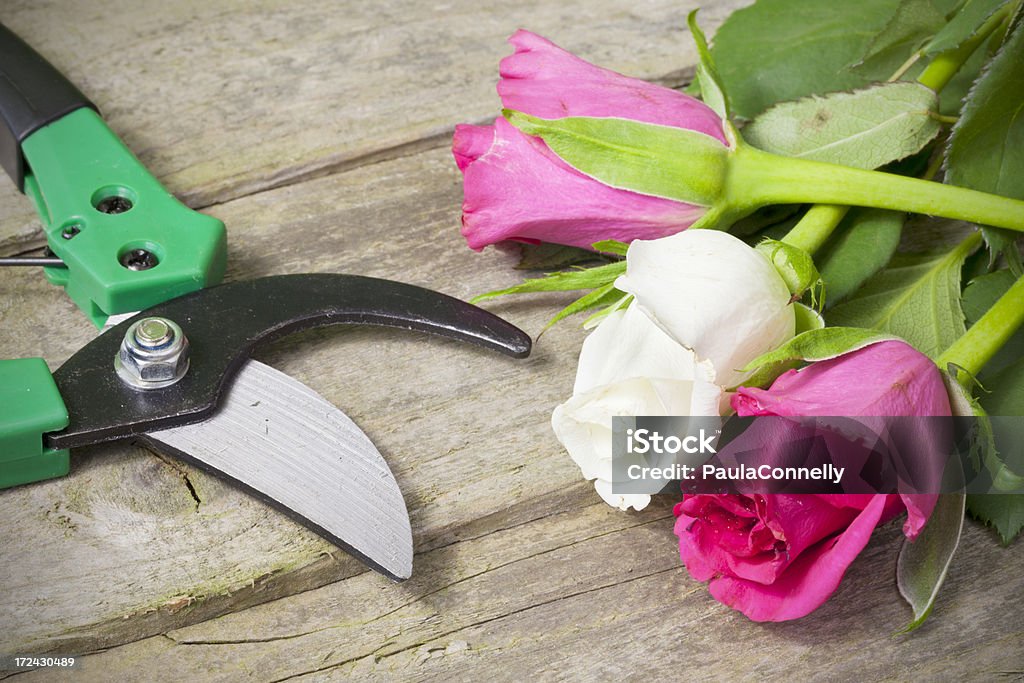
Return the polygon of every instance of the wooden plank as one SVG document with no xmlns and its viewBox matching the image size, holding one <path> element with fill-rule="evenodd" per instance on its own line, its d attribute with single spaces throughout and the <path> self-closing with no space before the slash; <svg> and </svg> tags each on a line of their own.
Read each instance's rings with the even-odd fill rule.
<svg viewBox="0 0 1024 683">
<path fill-rule="evenodd" d="M 98 105 L 113 129 L 166 186 L 190 205 L 201 207 L 319 175 L 446 144 L 456 122 L 492 119 L 499 107 L 494 89 L 498 60 L 510 51 L 504 38 L 524 25 L 599 63 L 636 76 L 678 84 L 695 60 L 694 46 L 684 31 L 686 13 L 702 3 L 661 0 L 627 5 L 609 0 L 578 0 L 566 3 L 453 0 L 441 4 L 394 0 L 381 2 L 299 3 L 282 0 L 203 2 L 123 2 L 90 5 L 9 0 L 0 7 L 0 19 L 54 63 Z M 40 243 L 32 211 L 10 184 L 0 182 L 0 255 Z M 703 2 L 702 22 L 712 30 L 730 10 L 749 0 Z"/>
<path fill-rule="evenodd" d="M 1013 679 L 1024 669 L 1024 600 L 1018 568 L 1024 557 L 1024 544 L 999 549 L 990 532 L 971 524 L 931 620 L 911 636 L 892 635 L 912 617 L 893 587 L 893 569 L 901 535 L 899 520 L 880 529 L 850 570 L 833 599 L 806 619 L 780 624 L 757 624 L 719 604 L 679 565 L 669 503 L 662 498 L 642 513 L 622 513 L 574 494 L 566 500 L 563 510 L 524 524 L 447 545 L 419 555 L 417 575 L 406 583 L 381 589 L 369 574 L 357 576 L 314 590 L 85 658 L 73 678 L 84 681 L 119 679 L 143 672 L 161 672 L 162 680 L 259 681 L 395 680 L 518 680 L 673 679 L 683 674 L 687 679 L 908 680 Z M 46 672 L 26 676 L 26 680 L 50 680 Z"/>
</svg>

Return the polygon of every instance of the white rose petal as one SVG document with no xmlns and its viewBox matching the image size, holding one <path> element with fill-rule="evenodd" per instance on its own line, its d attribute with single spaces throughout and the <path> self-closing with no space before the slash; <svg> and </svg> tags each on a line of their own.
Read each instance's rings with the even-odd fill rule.
<svg viewBox="0 0 1024 683">
<path fill-rule="evenodd" d="M 699 358 L 712 361 L 720 386 L 729 387 L 740 383 L 746 375 L 738 371 L 760 355 L 781 345 L 795 334 L 795 317 L 787 286 L 767 258 L 737 238 L 725 232 L 699 229 L 686 231 L 654 241 L 633 241 L 627 253 L 627 272 L 616 280 L 616 288 L 633 295 L 645 313 L 679 343 L 694 350 Z"/>
<path fill-rule="evenodd" d="M 643 494 L 617 494 L 612 491 L 612 485 L 610 481 L 595 478 L 594 483 L 595 490 L 606 503 L 611 506 L 619 509 L 625 511 L 631 507 L 637 511 L 642 510 L 650 503 L 651 496 Z"/>
<path fill-rule="evenodd" d="M 648 495 L 618 495 L 611 492 L 612 466 L 612 417 L 643 415 L 718 415 L 723 391 L 714 381 L 714 371 L 709 362 L 697 360 L 693 352 L 677 343 L 654 324 L 635 302 L 626 309 L 611 313 L 586 339 L 582 347 L 573 398 L 554 409 L 552 425 L 556 435 L 587 479 L 595 479 L 595 487 L 604 500 L 615 507 L 641 509 L 649 503 Z"/>
</svg>

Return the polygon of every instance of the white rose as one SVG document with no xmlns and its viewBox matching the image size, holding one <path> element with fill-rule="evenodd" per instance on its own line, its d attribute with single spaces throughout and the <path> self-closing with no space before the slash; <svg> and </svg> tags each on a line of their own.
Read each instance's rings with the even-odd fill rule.
<svg viewBox="0 0 1024 683">
<path fill-rule="evenodd" d="M 721 230 L 689 230 L 660 240 L 632 242 L 627 253 L 627 272 L 616 281 L 617 288 L 634 296 L 644 312 L 679 343 L 695 351 L 699 358 L 712 361 L 720 386 L 735 387 L 747 376 L 738 371 L 757 357 L 780 346 L 795 335 L 795 316 L 788 287 L 765 256 L 739 239 Z"/>
<path fill-rule="evenodd" d="M 694 229 L 654 241 L 634 241 L 627 252 L 627 271 L 615 284 L 636 298 L 627 308 L 610 314 L 583 342 L 572 398 L 556 408 L 551 419 L 554 432 L 587 479 L 595 480 L 595 489 L 610 506 L 641 509 L 649 503 L 650 495 L 617 495 L 612 492 L 612 416 L 720 415 L 726 388 L 737 384 L 745 377 L 739 370 L 761 354 L 784 343 L 794 335 L 795 319 L 788 289 L 767 258 L 727 232 Z"/>
</svg>

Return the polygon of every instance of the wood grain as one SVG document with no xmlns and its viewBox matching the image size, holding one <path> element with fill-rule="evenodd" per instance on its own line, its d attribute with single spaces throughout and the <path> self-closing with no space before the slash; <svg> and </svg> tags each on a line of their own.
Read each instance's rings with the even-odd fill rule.
<svg viewBox="0 0 1024 683">
<path fill-rule="evenodd" d="M 0 649 L 36 647 L 90 650 L 130 637 L 145 623 L 158 630 L 207 616 L 245 603 L 277 596 L 277 584 L 286 592 L 301 590 L 360 570 L 348 556 L 323 559 L 333 548 L 245 495 L 184 466 L 165 462 L 129 446 L 87 448 L 74 454 L 74 476 L 61 480 L 0 492 L 0 508 L 8 522 L 0 533 L 0 543 L 19 550 L 5 558 L 6 627 L 0 635 Z M 578 477 L 548 430 L 550 410 L 570 388 L 581 332 L 569 324 L 551 334 L 530 360 L 518 361 L 446 340 L 366 329 L 326 329 L 299 334 L 261 352 L 258 357 L 308 384 L 348 413 L 377 444 L 394 471 L 409 506 L 418 546 L 441 541 L 467 523 L 503 511 L 501 524 L 517 522 L 516 506 L 529 515 L 529 499 L 556 494 Z M 243 279 L 273 272 L 335 271 L 394 277 L 463 297 L 517 280 L 508 257 L 496 252 L 480 256 L 464 248 L 456 228 L 459 185 L 446 150 L 438 150 L 232 201 L 210 211 L 248 236 L 234 242 L 230 279 Z M 43 291 L 28 321 L 19 307 L 3 313 L 3 329 L 30 329 L 62 316 L 69 320 L 65 336 L 42 335 L 23 351 L 57 359 L 95 334 L 56 293 Z M 501 308 L 510 319 L 536 334 L 551 310 L 551 299 Z M 6 274 L 6 284 L 21 291 L 31 275 L 20 272 Z M 116 576 L 128 589 L 90 596 Z M 418 228 L 395 236 L 378 227 L 405 223 Z M 193 499 L 184 481 L 185 475 L 200 500 Z M 54 555 L 74 561 L 51 562 Z"/>
<path fill-rule="evenodd" d="M 8 0 L 0 5 L 0 19 L 56 65 L 98 105 L 111 127 L 169 190 L 194 207 L 206 207 L 248 194 L 447 143 L 456 122 L 493 119 L 500 106 L 494 89 L 498 61 L 510 51 L 504 40 L 518 27 L 527 27 L 600 64 L 640 77 L 678 84 L 696 60 L 693 46 L 684 30 L 686 14 L 699 3 L 650 0 L 625 4 L 606 0 L 553 3 L 536 0 L 508 3 L 473 0 L 298 3 L 287 0 L 240 0 L 161 2 L 156 0 L 89 3 Z M 32 211 L 11 186 L 3 182 L 0 186 L 0 255 L 39 243 Z M 748 0 L 703 2 L 702 22 L 712 30 L 730 10 Z"/>
<path fill-rule="evenodd" d="M 569 5 L 394 2 L 348 5 L 232 2 L 3 3 L 0 18 L 58 66 L 98 104 L 112 127 L 169 188 L 193 206 L 205 206 L 228 224 L 231 247 L 229 280 L 288 272 L 343 271 L 401 279 L 464 297 L 517 280 L 500 252 L 479 257 L 466 250 L 458 235 L 459 180 L 446 150 L 448 134 L 457 121 L 486 119 L 498 111 L 494 85 L 506 35 L 526 24 L 595 60 L 640 76 L 676 83 L 692 67 L 693 50 L 682 28 L 686 8 L 656 1 L 623 9 L 610 2 Z M 72 478 L 0 493 L 5 553 L 0 569 L 5 601 L 0 649 L 92 651 L 363 571 L 357 563 L 259 504 L 212 479 L 128 445 L 78 451 Z M 533 515 L 531 500 L 578 481 L 546 428 L 550 409 L 567 392 L 581 333 L 569 326 L 549 336 L 553 344 L 524 364 L 448 343 L 366 331 L 320 331 L 298 336 L 264 352 L 262 357 L 310 384 L 360 422 L 391 462 L 409 502 L 418 544 L 441 543 L 478 519 L 499 526 Z M 0 271 L 0 357 L 42 356 L 56 367 L 95 333 L 72 305 L 31 270 Z M 43 244 L 30 204 L 5 183 L 0 188 L 0 253 L 14 253 Z M 502 312 L 534 333 L 562 296 L 501 307 Z M 713 3 L 704 14 L 712 28 L 738 2 Z"/>
<path fill-rule="evenodd" d="M 880 531 L 831 602 L 809 619 L 790 625 L 755 625 L 715 602 L 678 565 L 667 501 L 639 514 L 621 514 L 602 505 L 549 432 L 550 409 L 569 395 L 583 332 L 569 322 L 546 333 L 531 359 L 519 362 L 444 340 L 368 330 L 330 329 L 305 332 L 261 350 L 257 357 L 309 384 L 360 424 L 391 464 L 409 505 L 417 551 L 414 579 L 395 585 L 251 498 L 202 473 L 128 444 L 76 450 L 69 478 L 0 492 L 0 653 L 93 652 L 72 675 L 77 679 L 326 680 L 342 677 L 432 679 L 578 679 L 700 674 L 710 678 L 797 677 L 935 678 L 1012 677 L 1024 669 L 1020 565 L 1024 544 L 1000 550 L 987 531 L 971 526 L 933 621 L 909 639 L 889 635 L 910 618 L 892 586 L 898 527 Z M 493 250 L 472 254 L 458 235 L 460 179 L 445 147 L 454 123 L 490 119 L 498 107 L 493 85 L 506 34 L 525 25 L 594 61 L 653 80 L 677 85 L 692 68 L 694 50 L 681 26 L 693 2 L 437 3 L 154 2 L 46 3 L 11 0 L 0 5 L 0 19 L 44 52 L 100 105 L 113 128 L 172 191 L 229 225 L 230 280 L 296 272 L 351 272 L 412 282 L 463 298 L 519 281 L 512 256 Z M 43 356 L 55 367 L 96 334 L 75 308 L 31 269 L 0 270 L 0 357 Z M 7 255 L 43 244 L 29 203 L 0 182 L 0 252 Z M 495 302 L 489 307 L 535 335 L 569 296 L 551 295 Z M 701 23 L 710 31 L 743 0 L 705 2 Z M 52 679 L 43 671 L 22 677 Z"/>
<path fill-rule="evenodd" d="M 1020 543 L 1010 552 L 996 547 L 987 531 L 969 527 L 960 555 L 931 621 L 911 636 L 893 636 L 912 616 L 895 593 L 892 578 L 901 531 L 899 521 L 883 527 L 852 566 L 836 595 L 821 609 L 799 622 L 757 625 L 713 600 L 678 564 L 669 505 L 662 499 L 641 513 L 621 513 L 579 495 L 567 497 L 563 510 L 517 526 L 446 545 L 418 555 L 416 576 L 402 585 L 381 590 L 368 573 L 317 589 L 85 658 L 75 680 L 98 681 L 130 677 L 134 671 L 161 671 L 160 680 L 260 681 L 395 680 L 664 680 L 668 679 L 907 680 L 1017 679 L 1024 665 L 1024 622 L 1017 616 L 1024 607 L 1017 568 L 1024 552 Z M 43 673 L 24 677 L 28 680 L 52 678 Z"/>
</svg>

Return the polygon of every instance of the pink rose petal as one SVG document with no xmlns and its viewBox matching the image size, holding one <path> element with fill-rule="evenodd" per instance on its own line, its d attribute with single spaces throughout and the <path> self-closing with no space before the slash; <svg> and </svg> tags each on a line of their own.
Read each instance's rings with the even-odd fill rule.
<svg viewBox="0 0 1024 683">
<path fill-rule="evenodd" d="M 728 145 L 719 116 L 705 104 L 683 93 L 595 66 L 564 50 L 545 38 L 525 30 L 518 30 L 509 40 L 516 52 L 501 61 L 500 70 L 499 94 L 505 107 L 542 118 L 553 119 L 574 116 L 629 118 L 638 121 L 699 131 Z"/>
<path fill-rule="evenodd" d="M 713 597 L 727 605 L 740 611 L 754 621 L 782 621 L 796 619 L 807 615 L 825 602 L 838 586 L 847 568 L 866 545 L 874 529 L 880 522 L 886 503 L 885 496 L 876 496 L 839 535 L 819 544 L 802 555 L 774 583 L 767 585 L 729 576 L 722 576 L 712 579 L 709 588 Z"/>
<path fill-rule="evenodd" d="M 540 139 L 523 135 L 500 117 L 493 127 L 458 125 L 453 140 L 453 156 L 464 176 L 463 233 L 470 247 L 477 250 L 507 240 L 530 242 L 543 241 L 587 248 L 601 240 L 652 240 L 685 230 L 705 214 L 707 208 L 612 188 L 573 169 L 547 148 Z M 575 116 L 616 117 L 698 131 L 727 144 L 720 117 L 706 105 L 684 94 L 594 66 L 533 33 L 520 30 L 509 39 L 516 52 L 501 62 L 498 89 L 504 106 L 544 118 Z"/>
<path fill-rule="evenodd" d="M 502 118 L 491 127 L 459 126 L 453 142 L 454 155 L 464 174 L 463 233 L 470 247 L 478 250 L 502 240 L 540 240 L 587 248 L 599 240 L 656 239 L 685 229 L 705 213 L 705 208 L 609 187 L 597 182 L 568 166 L 540 140 L 524 135 Z M 487 130 L 491 130 L 491 144 L 482 152 Z"/>
<path fill-rule="evenodd" d="M 825 602 L 838 585 L 848 566 L 866 545 L 874 528 L 906 510 L 905 536 L 913 539 L 923 528 L 936 502 L 936 495 L 914 494 L 888 495 L 857 494 L 787 495 L 750 496 L 759 521 L 748 521 L 731 496 L 708 495 L 688 496 L 675 508 L 681 559 L 696 580 L 710 580 L 711 595 L 756 621 L 781 621 L 803 617 Z M 948 416 L 951 412 L 945 386 L 934 362 L 904 343 L 890 340 L 780 376 L 768 390 L 740 387 L 731 402 L 739 416 L 774 415 L 792 417 L 792 430 L 803 429 L 796 418 L 808 416 L 878 418 L 879 434 L 886 433 L 884 418 L 891 416 Z M 764 429 L 748 430 L 751 442 L 739 445 L 744 453 L 756 450 L 783 458 L 787 424 L 768 423 Z M 942 437 L 930 423 L 908 437 L 927 454 L 929 439 Z M 829 452 L 837 452 L 847 435 L 838 432 L 825 434 Z M 772 553 L 764 530 L 769 530 L 781 548 Z M 924 462 L 923 475 L 932 474 Z M 778 552 L 784 553 L 785 561 L 778 561 Z"/>
</svg>

